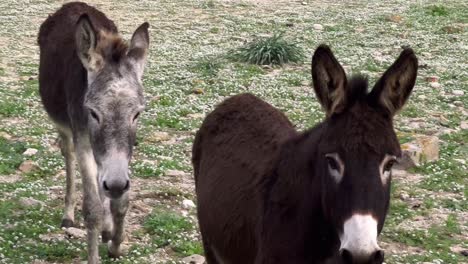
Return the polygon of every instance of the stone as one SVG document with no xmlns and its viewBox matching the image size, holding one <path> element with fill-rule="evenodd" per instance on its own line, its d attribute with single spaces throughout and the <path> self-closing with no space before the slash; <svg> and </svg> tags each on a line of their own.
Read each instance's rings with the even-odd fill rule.
<svg viewBox="0 0 468 264">
<path fill-rule="evenodd" d="M 151 142 L 158 142 L 167 141 L 171 139 L 171 136 L 166 132 L 154 132 L 148 136 L 147 140 Z"/>
<path fill-rule="evenodd" d="M 204 117 L 205 115 L 202 113 L 191 113 L 193 114 L 188 114 L 187 117 L 193 119 L 199 119 Z"/>
<path fill-rule="evenodd" d="M 20 204 L 26 207 L 28 207 L 45 206 L 45 203 L 41 201 L 39 201 L 35 199 L 27 197 L 21 197 L 19 200 Z"/>
<path fill-rule="evenodd" d="M 402 16 L 395 14 L 388 16 L 387 19 L 388 21 L 396 23 L 400 23 L 402 20 Z"/>
<path fill-rule="evenodd" d="M 399 198 L 403 201 L 405 201 L 409 200 L 410 197 L 408 193 L 404 192 L 402 192 L 399 197 L 401 197 Z"/>
<path fill-rule="evenodd" d="M 24 163 L 23 161 L 19 167 L 19 170 L 24 173 L 28 173 L 40 169 L 40 168 L 37 164 L 37 163 L 31 160 L 25 160 Z"/>
<path fill-rule="evenodd" d="M 201 88 L 194 88 L 192 91 L 192 93 L 197 94 L 204 94 L 204 90 Z"/>
<path fill-rule="evenodd" d="M 460 125 L 460 128 L 464 130 L 468 130 L 468 121 L 462 121 Z"/>
<path fill-rule="evenodd" d="M 52 233 L 54 234 L 43 234 L 39 235 L 39 239 L 44 242 L 62 241 L 66 240 L 64 239 L 66 238 L 62 235 L 64 234 L 56 234 Z"/>
<path fill-rule="evenodd" d="M 399 161 L 398 167 L 405 169 L 416 166 L 419 166 L 427 162 L 432 161 L 438 160 L 439 156 L 439 139 L 435 136 L 430 136 L 420 135 L 415 137 L 415 140 L 401 145 L 402 152 L 402 156 Z"/>
<path fill-rule="evenodd" d="M 0 137 L 1 137 L 7 140 L 11 140 L 12 138 L 12 136 L 5 132 L 1 131 L 0 133 Z"/>
<path fill-rule="evenodd" d="M 184 171 L 174 170 L 167 170 L 165 174 L 167 176 L 184 176 L 185 174 L 185 172 Z"/>
<path fill-rule="evenodd" d="M 437 82 L 430 82 L 429 85 L 431 87 L 437 89 L 441 87 L 441 84 Z"/>
<path fill-rule="evenodd" d="M 38 151 L 37 149 L 33 148 L 27 148 L 29 149 L 25 149 L 27 150 L 23 152 L 23 155 L 26 156 L 34 156 Z"/>
<path fill-rule="evenodd" d="M 319 24 L 314 24 L 313 27 L 314 29 L 319 31 L 323 30 L 323 25 Z"/>
<path fill-rule="evenodd" d="M 195 204 L 192 200 L 186 199 L 182 201 L 182 205 L 185 209 L 189 209 L 197 207 L 196 206 Z"/>
<path fill-rule="evenodd" d="M 182 259 L 182 263 L 189 264 L 201 264 L 205 263 L 205 258 L 203 256 L 196 254 L 189 256 Z"/>
<path fill-rule="evenodd" d="M 458 96 L 463 96 L 464 95 L 464 91 L 462 90 L 454 90 L 453 89 L 452 94 Z"/>
<path fill-rule="evenodd" d="M 69 227 L 64 230 L 67 235 L 80 239 L 84 239 L 86 236 L 86 232 L 87 231 L 83 230 L 73 227 Z"/>
</svg>

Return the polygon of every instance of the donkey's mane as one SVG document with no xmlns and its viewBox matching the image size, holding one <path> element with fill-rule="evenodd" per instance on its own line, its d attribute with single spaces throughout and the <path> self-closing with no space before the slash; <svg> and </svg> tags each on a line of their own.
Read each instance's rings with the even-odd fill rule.
<svg viewBox="0 0 468 264">
<path fill-rule="evenodd" d="M 367 76 L 366 76 L 358 74 L 356 75 L 351 76 L 348 82 L 347 90 L 347 94 L 348 106 L 351 106 L 358 101 L 361 101 L 366 99 L 367 98 L 368 90 L 368 80 Z"/>
<path fill-rule="evenodd" d="M 122 58 L 127 54 L 129 47 L 126 41 L 117 33 L 104 31 L 99 31 L 99 39 L 98 44 L 96 48 L 99 53 L 103 55 L 104 59 L 108 62 L 115 63 L 119 63 Z"/>
</svg>

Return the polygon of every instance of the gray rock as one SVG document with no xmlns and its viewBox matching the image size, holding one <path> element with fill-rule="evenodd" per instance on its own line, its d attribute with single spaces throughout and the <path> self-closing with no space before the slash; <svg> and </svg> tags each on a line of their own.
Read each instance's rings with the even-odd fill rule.
<svg viewBox="0 0 468 264">
<path fill-rule="evenodd" d="M 454 90 L 453 89 L 452 94 L 458 96 L 463 96 L 464 95 L 464 91 L 462 90 Z"/>
<path fill-rule="evenodd" d="M 319 24 L 314 24 L 313 27 L 315 30 L 322 31 L 323 29 L 323 25 Z"/>
<path fill-rule="evenodd" d="M 184 171 L 174 170 L 167 170 L 165 174 L 167 176 L 184 176 L 185 174 L 185 172 Z"/>
<path fill-rule="evenodd" d="M 41 201 L 39 201 L 35 199 L 27 197 L 21 197 L 19 200 L 20 204 L 26 207 L 45 206 L 45 203 Z"/>
<path fill-rule="evenodd" d="M 182 259 L 182 262 L 188 264 L 201 264 L 205 263 L 205 258 L 203 256 L 196 254 L 189 256 Z"/>
<path fill-rule="evenodd" d="M 186 199 L 182 201 L 182 205 L 185 209 L 189 209 L 197 207 L 196 206 L 192 200 Z"/>
<path fill-rule="evenodd" d="M 37 149 L 33 148 L 28 148 L 27 150 L 23 152 L 23 155 L 26 156 L 34 156 L 38 151 Z"/>
<path fill-rule="evenodd" d="M 27 160 L 23 162 L 22 162 L 20 166 L 19 165 L 19 170 L 24 173 L 28 173 L 39 169 L 41 168 L 37 165 L 37 163 L 31 160 Z"/>
<path fill-rule="evenodd" d="M 460 128 L 464 130 L 468 130 L 468 121 L 462 121 L 460 125 Z"/>
<path fill-rule="evenodd" d="M 86 231 L 84 230 L 79 229 L 74 227 L 70 227 L 65 229 L 65 233 L 70 236 L 80 239 L 84 239 L 86 236 Z"/>
<path fill-rule="evenodd" d="M 412 142 L 406 143 L 401 145 L 402 152 L 402 156 L 399 161 L 398 167 L 404 169 L 410 168 L 415 166 L 419 166 L 425 163 L 425 162 L 438 160 L 439 156 L 439 140 L 436 136 L 432 136 L 418 135 Z"/>
</svg>

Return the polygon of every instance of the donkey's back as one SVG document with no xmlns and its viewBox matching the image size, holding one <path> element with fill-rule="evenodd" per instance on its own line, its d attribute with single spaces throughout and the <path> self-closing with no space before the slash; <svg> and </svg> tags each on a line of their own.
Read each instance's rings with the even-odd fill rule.
<svg viewBox="0 0 468 264">
<path fill-rule="evenodd" d="M 231 263 L 248 263 L 256 254 L 255 229 L 262 194 L 258 187 L 268 181 L 281 143 L 292 135 L 296 133 L 291 123 L 282 113 L 267 103 L 250 94 L 241 94 L 226 100 L 207 116 L 196 136 L 193 148 L 193 163 L 195 172 L 198 214 L 200 227 L 203 235 L 203 242 L 208 263 L 223 263 L 228 260 L 236 260 Z"/>
<path fill-rule="evenodd" d="M 55 13 L 47 18 L 45 22 L 41 25 L 38 37 L 38 42 L 40 50 L 39 84 L 40 94 L 45 108 L 49 115 L 55 122 L 66 126 L 70 126 L 67 101 L 81 100 L 86 92 L 87 82 L 86 71 L 78 58 L 75 37 L 76 28 L 78 19 L 84 14 L 87 14 L 93 25 L 96 30 L 102 30 L 117 33 L 117 28 L 114 23 L 110 20 L 100 11 L 84 3 L 78 2 L 73 2 L 64 5 Z"/>
</svg>

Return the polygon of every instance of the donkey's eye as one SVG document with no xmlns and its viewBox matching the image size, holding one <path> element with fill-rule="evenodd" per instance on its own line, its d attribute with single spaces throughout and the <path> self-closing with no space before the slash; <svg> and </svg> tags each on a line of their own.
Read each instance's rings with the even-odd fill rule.
<svg viewBox="0 0 468 264">
<path fill-rule="evenodd" d="M 89 109 L 91 117 L 99 123 L 100 121 L 99 117 L 95 111 L 91 109 Z"/>
<path fill-rule="evenodd" d="M 330 157 L 326 157 L 327 162 L 330 169 L 338 171 L 339 170 L 339 166 L 337 162 L 334 158 Z"/>
<path fill-rule="evenodd" d="M 134 123 L 138 118 L 140 114 L 140 112 L 136 113 L 138 114 L 135 114 L 135 115 L 133 118 Z"/>
<path fill-rule="evenodd" d="M 384 171 L 387 172 L 391 170 L 393 166 L 396 162 L 395 160 L 389 160 L 385 165 L 384 167 Z"/>
</svg>

